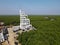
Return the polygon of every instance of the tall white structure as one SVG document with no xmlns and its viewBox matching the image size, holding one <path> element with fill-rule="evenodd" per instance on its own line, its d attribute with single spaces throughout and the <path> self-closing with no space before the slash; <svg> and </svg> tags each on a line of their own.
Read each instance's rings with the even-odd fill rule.
<svg viewBox="0 0 60 45">
<path fill-rule="evenodd" d="M 30 24 L 30 20 L 28 19 L 28 15 L 27 15 L 23 12 L 20 10 L 20 29 L 25 30 L 32 30 L 32 25 Z"/>
</svg>

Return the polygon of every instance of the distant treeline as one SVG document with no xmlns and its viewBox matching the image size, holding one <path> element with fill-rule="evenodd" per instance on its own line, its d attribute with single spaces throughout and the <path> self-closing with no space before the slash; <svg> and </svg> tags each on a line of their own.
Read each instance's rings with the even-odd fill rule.
<svg viewBox="0 0 60 45">
<path fill-rule="evenodd" d="M 12 24 L 12 25 L 19 25 L 20 24 L 20 16 L 19 15 L 0 15 L 0 23 L 2 21 L 5 23 L 5 25 L 9 25 Z M 53 17 L 57 16 L 57 15 L 29 15 L 30 20 L 32 21 L 32 20 L 34 21 L 36 16 L 36 19 L 38 19 L 38 17 L 41 18 L 42 16 L 52 16 Z M 60 16 L 59 14 L 58 17 Z M 31 19 L 32 17 L 33 19 Z M 33 20 L 34 19 L 34 20 Z M 41 20 L 41 19 L 40 20 Z M 43 19 L 42 20 L 43 20 Z"/>
<path fill-rule="evenodd" d="M 7 25 L 11 25 L 9 24 L 15 25 L 19 25 L 20 21 L 20 17 L 17 15 L 0 15 L 0 22 L 4 22 L 6 26 Z"/>
</svg>

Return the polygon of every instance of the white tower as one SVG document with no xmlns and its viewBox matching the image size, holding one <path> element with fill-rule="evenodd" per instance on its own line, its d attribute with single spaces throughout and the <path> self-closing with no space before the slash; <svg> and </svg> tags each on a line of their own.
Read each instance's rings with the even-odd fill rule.
<svg viewBox="0 0 60 45">
<path fill-rule="evenodd" d="M 32 25 L 30 24 L 30 20 L 28 19 L 28 15 L 27 15 L 23 12 L 20 10 L 20 29 L 25 30 L 32 30 Z"/>
</svg>

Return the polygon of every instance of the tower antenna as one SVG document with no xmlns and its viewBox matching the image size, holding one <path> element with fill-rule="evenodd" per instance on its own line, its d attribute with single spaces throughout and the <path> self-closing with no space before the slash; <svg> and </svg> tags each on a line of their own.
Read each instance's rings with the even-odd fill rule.
<svg viewBox="0 0 60 45">
<path fill-rule="evenodd" d="M 20 12 L 20 29 L 25 30 L 32 30 L 32 25 L 30 23 L 30 19 L 28 18 L 28 14 L 27 16 L 24 12 L 21 11 L 23 10 L 18 11 Z"/>
</svg>

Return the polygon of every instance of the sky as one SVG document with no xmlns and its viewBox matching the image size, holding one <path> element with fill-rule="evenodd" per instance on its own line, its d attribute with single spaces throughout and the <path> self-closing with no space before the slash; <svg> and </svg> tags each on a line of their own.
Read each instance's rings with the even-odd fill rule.
<svg viewBox="0 0 60 45">
<path fill-rule="evenodd" d="M 60 0 L 0 0 L 0 16 L 2 14 L 3 15 L 7 15 L 5 14 L 9 15 L 13 15 L 11 14 L 15 15 L 20 13 L 19 12 L 20 9 L 24 11 L 28 14 L 35 14 L 42 15 L 40 14 L 45 15 L 47 14 L 48 15 L 52 14 L 50 15 L 54 14 L 52 15 L 60 15 Z"/>
</svg>

